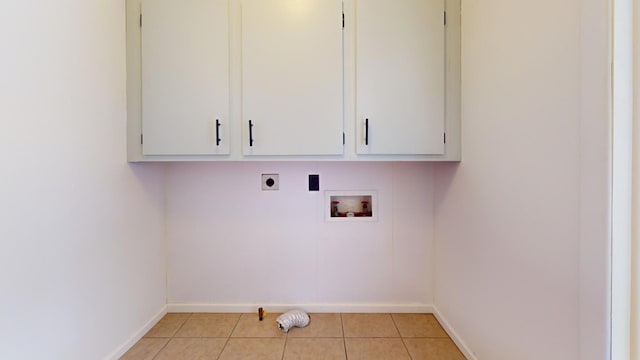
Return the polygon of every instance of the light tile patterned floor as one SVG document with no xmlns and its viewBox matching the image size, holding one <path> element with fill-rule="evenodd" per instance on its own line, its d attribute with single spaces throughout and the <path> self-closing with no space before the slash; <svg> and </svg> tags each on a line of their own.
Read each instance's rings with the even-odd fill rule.
<svg viewBox="0 0 640 360">
<path fill-rule="evenodd" d="M 217 314 L 195 313 L 191 314 L 169 313 L 120 359 L 125 360 L 252 360 L 312 360 L 316 359 L 331 360 L 355 360 L 359 359 L 376 360 L 464 360 L 465 358 L 432 314 L 312 314 L 309 327 L 292 329 L 286 334 L 278 330 L 274 320 L 280 315 L 268 313 L 263 322 L 259 321 L 257 314 Z"/>
</svg>

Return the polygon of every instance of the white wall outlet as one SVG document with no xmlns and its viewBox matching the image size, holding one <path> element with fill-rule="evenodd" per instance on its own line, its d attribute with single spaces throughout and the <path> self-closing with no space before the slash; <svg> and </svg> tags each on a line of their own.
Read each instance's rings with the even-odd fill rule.
<svg viewBox="0 0 640 360">
<path fill-rule="evenodd" d="M 262 183 L 261 181 L 263 191 L 268 190 L 266 191 L 273 190 L 279 190 L 279 174 L 262 174 Z"/>
</svg>

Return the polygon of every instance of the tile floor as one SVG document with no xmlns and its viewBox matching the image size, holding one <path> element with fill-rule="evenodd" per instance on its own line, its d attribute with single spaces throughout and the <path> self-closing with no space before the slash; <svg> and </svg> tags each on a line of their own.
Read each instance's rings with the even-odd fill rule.
<svg viewBox="0 0 640 360">
<path fill-rule="evenodd" d="M 312 314 L 309 326 L 302 328 L 293 328 L 286 335 L 277 328 L 275 320 L 279 315 L 268 313 L 263 321 L 259 321 L 257 314 L 169 313 L 123 356 L 121 360 L 152 360 L 187 359 L 191 360 L 212 359 L 227 360 L 231 359 L 288 360 L 324 359 L 329 360 L 385 359 L 396 360 L 408 359 L 441 360 L 464 360 L 465 358 L 432 314 Z"/>
</svg>

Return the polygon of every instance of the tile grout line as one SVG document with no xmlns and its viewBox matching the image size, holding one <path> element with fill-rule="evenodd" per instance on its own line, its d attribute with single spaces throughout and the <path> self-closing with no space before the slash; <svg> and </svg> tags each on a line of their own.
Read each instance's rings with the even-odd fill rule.
<svg viewBox="0 0 640 360">
<path fill-rule="evenodd" d="M 193 314 L 194 313 L 189 313 L 189 315 L 182 323 L 174 333 L 170 336 L 168 341 L 167 342 L 156 354 L 151 360 L 159 358 L 158 357 L 168 345 L 174 338 L 175 336 L 189 319 L 190 319 Z"/>
<path fill-rule="evenodd" d="M 225 341 L 224 345 L 221 350 L 219 356 L 218 354 L 218 358 L 219 360 L 222 356 L 222 355 L 229 344 L 229 341 L 231 341 L 231 338 L 238 327 L 238 324 L 240 324 L 240 320 L 242 320 L 242 315 L 243 317 L 244 313 L 241 313 L 239 317 L 238 315 L 238 320 L 236 320 L 236 322 L 233 326 L 233 330 L 232 328 L 230 333 L 229 331 L 229 336 L 227 336 L 227 341 Z"/>
<path fill-rule="evenodd" d="M 281 360 L 284 360 L 285 355 L 286 351 L 286 349 L 288 341 L 289 334 L 288 331 L 285 335 L 285 343 L 283 348 L 282 357 L 281 355 Z"/>
<path fill-rule="evenodd" d="M 169 338 L 169 339 L 160 349 L 154 356 L 152 359 L 157 359 L 158 357 L 171 341 L 172 339 L 173 338 Z"/>
<path fill-rule="evenodd" d="M 405 339 L 399 329 L 395 321 L 393 314 L 389 314 L 389 316 L 390 316 L 398 334 L 407 353 L 410 359 L 413 359 L 412 355 L 411 355 L 405 342 Z"/>
<path fill-rule="evenodd" d="M 223 346 L 220 352 L 216 358 L 217 360 L 221 357 L 229 342 L 233 333 L 237 327 L 243 314 L 240 314 L 240 315 L 236 321 L 236 322 L 226 338 L 225 344 Z"/>
<path fill-rule="evenodd" d="M 344 328 L 343 314 L 341 313 L 340 312 L 340 317 L 342 332 L 343 347 L 344 347 L 345 360 L 348 360 L 347 346 L 346 343 L 346 336 Z"/>
<path fill-rule="evenodd" d="M 175 338 L 176 336 L 179 332 L 191 318 L 191 316 L 192 318 L 194 313 L 189 313 L 188 317 L 186 318 L 180 326 L 173 334 L 171 337 L 171 339 Z"/>
<path fill-rule="evenodd" d="M 286 349 L 288 341 L 289 333 L 289 329 L 285 334 L 285 342 L 282 353 L 281 360 L 284 360 L 286 352 Z"/>
</svg>

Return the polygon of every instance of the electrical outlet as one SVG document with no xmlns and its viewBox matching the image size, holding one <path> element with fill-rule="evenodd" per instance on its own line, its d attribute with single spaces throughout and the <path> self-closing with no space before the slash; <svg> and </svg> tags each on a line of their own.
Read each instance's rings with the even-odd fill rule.
<svg viewBox="0 0 640 360">
<path fill-rule="evenodd" d="M 279 174 L 262 174 L 262 180 L 261 184 L 263 192 L 264 191 L 275 190 L 279 190 Z"/>
</svg>

